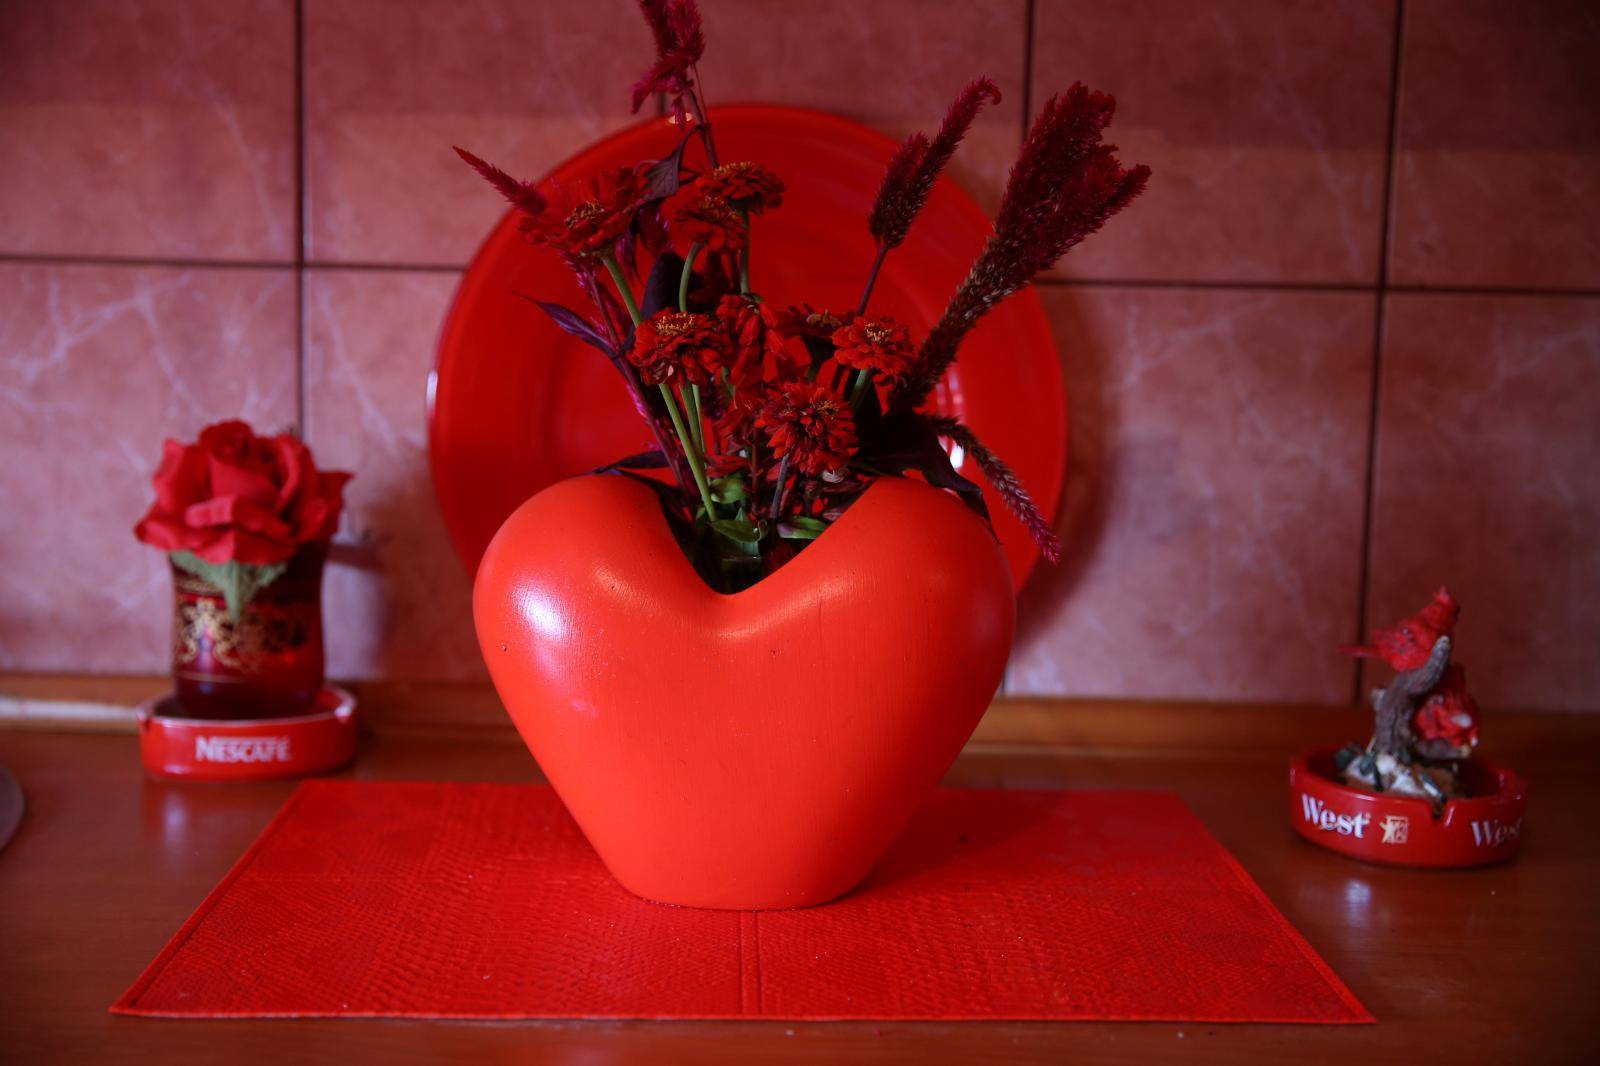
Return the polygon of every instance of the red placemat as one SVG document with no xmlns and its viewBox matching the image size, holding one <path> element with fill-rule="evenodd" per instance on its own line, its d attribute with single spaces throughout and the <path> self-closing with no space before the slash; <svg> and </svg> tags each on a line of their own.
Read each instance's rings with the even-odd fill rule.
<svg viewBox="0 0 1600 1066">
<path fill-rule="evenodd" d="M 931 798 L 864 885 L 837 903 L 807 910 L 749 913 L 674 908 L 638 900 L 612 881 L 551 789 L 531 786 L 315 782 L 302 785 L 252 847 L 112 1010 L 121 1013 L 184 1017 L 373 1016 L 484 1018 L 591 1017 L 833 1019 L 999 1019 L 1365 1022 L 1369 1014 L 1175 795 L 1152 792 L 940 791 Z"/>
</svg>

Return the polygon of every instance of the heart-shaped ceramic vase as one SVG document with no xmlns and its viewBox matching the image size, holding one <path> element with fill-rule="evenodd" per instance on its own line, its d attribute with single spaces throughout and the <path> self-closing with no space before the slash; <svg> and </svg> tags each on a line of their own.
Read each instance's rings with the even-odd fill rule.
<svg viewBox="0 0 1600 1066">
<path fill-rule="evenodd" d="M 527 501 L 502 526 L 482 560 L 474 595 L 475 628 L 494 683 L 527 745 L 606 865 L 626 888 L 648 899 L 689 906 L 748 909 L 798 907 L 830 901 L 859 882 L 952 763 L 998 688 L 1012 639 L 1016 607 L 1003 552 L 986 526 L 950 494 L 910 479 L 880 478 L 834 525 L 780 571 L 732 596 L 709 589 L 684 557 L 650 488 L 621 476 L 589 476 L 558 483 Z"/>
</svg>

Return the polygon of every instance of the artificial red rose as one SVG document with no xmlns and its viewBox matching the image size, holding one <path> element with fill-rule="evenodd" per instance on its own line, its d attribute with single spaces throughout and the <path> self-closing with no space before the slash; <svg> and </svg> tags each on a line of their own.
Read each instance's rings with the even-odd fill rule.
<svg viewBox="0 0 1600 1066">
<path fill-rule="evenodd" d="M 689 245 L 698 245 L 711 251 L 742 251 L 746 245 L 746 223 L 732 203 L 707 189 L 703 178 L 686 184 L 667 202 L 666 212 L 674 231 Z"/>
<path fill-rule="evenodd" d="M 772 393 L 757 419 L 757 425 L 766 430 L 769 445 L 774 455 L 787 459 L 802 473 L 813 476 L 842 468 L 857 449 L 857 434 L 849 405 L 824 386 L 814 382 L 796 381 L 780 385 Z"/>
<path fill-rule="evenodd" d="M 836 348 L 835 357 L 840 364 L 851 368 L 874 372 L 880 381 L 890 383 L 898 381 L 909 371 L 915 359 L 916 352 L 908 328 L 885 315 L 872 318 L 856 317 L 836 330 L 830 338 Z"/>
<path fill-rule="evenodd" d="M 1443 679 L 1413 715 L 1412 728 L 1421 741 L 1442 741 L 1458 758 L 1467 755 L 1478 742 L 1478 707 L 1466 688 L 1463 667 L 1452 663 Z"/>
<path fill-rule="evenodd" d="M 776 208 L 781 205 L 785 187 L 781 179 L 773 172 L 755 163 L 746 161 L 720 165 L 699 181 L 704 194 L 722 199 L 737 208 L 758 215 L 768 208 Z"/>
<path fill-rule="evenodd" d="M 194 445 L 165 440 L 161 465 L 153 479 L 157 500 L 134 529 L 138 540 L 167 552 L 187 551 L 212 564 L 235 562 L 257 565 L 284 562 L 303 544 L 329 541 L 336 529 L 348 473 L 318 470 L 306 445 L 291 435 L 260 438 L 242 421 L 226 421 L 206 427 Z"/>
<path fill-rule="evenodd" d="M 774 313 L 767 304 L 742 296 L 730 295 L 722 298 L 717 305 L 716 314 L 733 341 L 735 357 L 730 375 L 737 388 L 758 382 L 771 383 L 801 376 L 806 368 L 806 361 L 792 351 Z"/>
<path fill-rule="evenodd" d="M 663 310 L 643 321 L 637 329 L 626 357 L 639 369 L 641 379 L 647 386 L 676 381 L 705 386 L 713 381 L 717 372 L 728 365 L 732 351 L 730 339 L 717 320 L 708 314 Z"/>
<path fill-rule="evenodd" d="M 523 218 L 522 231 L 535 243 L 545 244 L 576 260 L 592 260 L 610 255 L 627 231 L 638 208 L 643 204 L 647 191 L 646 179 L 639 168 L 620 168 L 584 181 L 568 183 L 551 182 L 546 205 L 541 212 Z"/>
</svg>

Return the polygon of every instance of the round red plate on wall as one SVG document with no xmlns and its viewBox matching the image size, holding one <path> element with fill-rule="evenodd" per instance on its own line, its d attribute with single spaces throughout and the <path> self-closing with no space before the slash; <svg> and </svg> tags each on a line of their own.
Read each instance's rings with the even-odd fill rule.
<svg viewBox="0 0 1600 1066">
<path fill-rule="evenodd" d="M 430 458 L 435 489 L 453 544 L 471 572 L 503 520 L 527 498 L 550 484 L 651 446 L 651 441 L 613 368 L 603 356 L 557 329 L 525 296 L 584 309 L 585 300 L 557 255 L 523 242 L 509 213 L 489 236 L 462 279 L 444 327 L 429 390 Z M 780 172 L 788 185 L 784 205 L 762 217 L 753 234 L 754 288 L 780 306 L 803 303 L 833 309 L 854 307 L 875 251 L 864 221 L 895 143 L 877 132 L 836 116 L 793 108 L 750 105 L 712 110 L 719 152 L 724 161 L 751 159 Z M 1025 290 L 992 312 L 969 337 L 937 400 L 938 407 L 961 418 L 1018 473 L 1045 514 L 1053 515 L 1060 499 L 1067 447 L 1065 399 L 1054 340 L 1038 296 Z M 921 335 L 933 324 L 986 240 L 991 226 L 981 209 L 951 181 L 940 181 L 906 243 L 889 256 L 873 296 L 873 308 L 900 318 Z M 669 154 L 682 135 L 668 120 L 656 118 L 601 141 L 556 168 L 549 177 L 567 180 Z M 994 523 L 1019 587 L 1038 557 L 1023 527 L 984 485 Z M 962 474 L 983 483 L 970 458 L 963 460 Z"/>
</svg>

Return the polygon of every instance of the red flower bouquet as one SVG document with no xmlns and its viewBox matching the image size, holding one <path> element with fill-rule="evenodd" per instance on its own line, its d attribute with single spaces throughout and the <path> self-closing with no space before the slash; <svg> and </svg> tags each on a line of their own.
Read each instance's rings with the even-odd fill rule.
<svg viewBox="0 0 1600 1066">
<path fill-rule="evenodd" d="M 759 159 L 722 159 L 698 77 L 706 40 L 694 0 L 640 0 L 656 42 L 656 60 L 634 87 L 634 104 L 663 93 L 682 135 L 669 155 L 582 184 L 542 187 L 515 179 L 468 152 L 457 150 L 519 212 L 524 237 L 561 255 L 593 306 L 583 311 L 539 302 L 557 326 L 601 352 L 619 372 L 657 447 L 538 492 L 503 523 L 478 566 L 474 594 L 474 628 L 497 689 L 530 749 L 613 874 L 641 897 L 692 906 L 763 908 L 819 904 L 851 888 L 868 869 L 969 738 L 1001 680 L 1016 621 L 1012 574 L 989 527 L 982 491 L 953 468 L 946 445 L 969 454 L 1050 559 L 1060 552 L 1054 532 L 1014 473 L 958 420 L 927 410 L 929 398 L 975 324 L 1139 194 L 1148 170 L 1123 167 L 1103 139 L 1113 101 L 1079 86 L 1043 104 L 1006 187 L 992 233 L 942 315 L 925 330 L 901 308 L 873 306 L 875 283 L 981 109 L 1001 96 L 988 78 L 965 87 L 935 135 L 910 137 L 892 156 L 864 224 L 877 249 L 851 307 L 778 306 L 762 288 L 759 229 L 765 215 L 784 209 L 786 182 Z"/>
<path fill-rule="evenodd" d="M 514 178 L 464 149 L 456 151 L 520 212 L 525 237 L 561 253 L 594 303 L 590 314 L 541 302 L 558 325 L 603 352 L 620 371 L 658 442 L 656 450 L 618 462 L 611 470 L 648 481 L 658 492 L 689 553 L 713 588 L 735 592 L 765 577 L 841 516 L 877 477 L 913 472 L 983 513 L 982 493 L 952 468 L 940 440 L 960 442 L 1052 560 L 1060 554 L 1057 539 L 1017 478 L 959 423 L 927 414 L 923 407 L 969 331 L 996 304 L 1023 287 L 1137 196 L 1148 178 L 1147 167 L 1124 168 L 1101 136 L 1113 117 L 1114 100 L 1080 85 L 1043 103 L 1010 176 L 991 237 L 942 316 L 923 337 L 871 300 L 884 259 L 901 243 L 981 108 L 1001 98 L 995 83 L 982 77 L 961 91 L 936 134 L 911 136 L 892 157 L 866 224 L 879 249 L 854 308 L 774 308 L 761 293 L 751 238 L 762 214 L 783 207 L 784 181 L 756 160 L 722 161 L 699 87 L 698 64 L 706 49 L 701 17 L 693 0 L 641 0 L 657 49 L 656 61 L 633 88 L 635 109 L 652 93 L 665 93 L 685 134 L 672 155 L 578 183 L 540 187 Z M 645 472 L 653 467 L 670 475 L 671 485 Z M 704 154 L 703 166 L 690 159 L 694 145 Z"/>
</svg>

